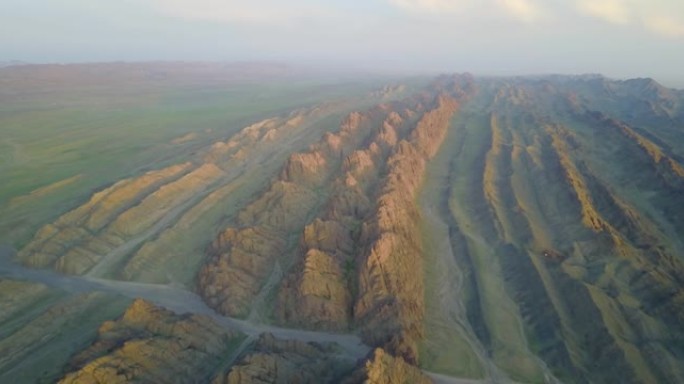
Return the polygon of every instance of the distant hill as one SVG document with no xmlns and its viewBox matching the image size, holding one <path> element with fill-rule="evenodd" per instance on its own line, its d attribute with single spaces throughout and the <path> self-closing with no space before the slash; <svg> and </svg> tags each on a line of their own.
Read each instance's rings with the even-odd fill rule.
<svg viewBox="0 0 684 384">
<path fill-rule="evenodd" d="M 17 60 L 11 60 L 9 61 L 0 61 L 0 68 L 4 68 L 7 67 L 25 65 L 29 63 Z"/>
<path fill-rule="evenodd" d="M 91 87 L 101 85 L 112 86 L 129 84 L 150 83 L 177 83 L 240 82 L 271 77 L 280 77 L 295 74 L 295 70 L 291 67 L 284 64 L 261 62 L 236 62 L 232 63 L 204 62 L 122 62 L 100 63 L 66 64 L 30 64 L 19 62 L 5 62 L 0 65 L 3 69 L 0 73 L 0 81 L 18 86 L 24 89 L 28 87 L 63 86 L 73 87 L 86 85 Z"/>
</svg>

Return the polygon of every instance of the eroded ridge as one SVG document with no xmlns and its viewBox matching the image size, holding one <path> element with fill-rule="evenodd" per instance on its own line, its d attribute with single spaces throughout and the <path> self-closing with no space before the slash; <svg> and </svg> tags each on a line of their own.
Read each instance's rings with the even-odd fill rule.
<svg viewBox="0 0 684 384">
<path fill-rule="evenodd" d="M 186 255 L 160 255 L 159 249 L 178 239 L 178 232 L 201 219 L 219 220 L 207 217 L 207 211 L 246 183 L 241 179 L 249 167 L 258 165 L 270 155 L 274 161 L 285 157 L 283 143 L 298 145 L 311 125 L 333 111 L 334 107 L 325 105 L 308 109 L 297 110 L 283 117 L 267 119 L 246 127 L 225 142 L 218 142 L 199 152 L 195 160 L 146 173 L 140 176 L 123 180 L 93 195 L 88 202 L 63 215 L 54 222 L 40 229 L 29 244 L 21 250 L 19 257 L 25 264 L 39 268 L 51 267 L 59 271 L 72 274 L 109 274 L 126 278 L 151 276 L 158 280 L 159 276 L 148 271 L 172 258 L 187 257 Z"/>
<path fill-rule="evenodd" d="M 429 91 L 399 102 L 384 104 L 365 112 L 353 113 L 344 120 L 338 133 L 326 135 L 308 151 L 292 155 L 280 175 L 265 192 L 239 214 L 237 222 L 222 233 L 210 248 L 211 260 L 199 275 L 199 291 L 210 305 L 223 313 L 251 318 L 264 313 L 262 307 L 269 300 L 275 300 L 275 319 L 282 323 L 309 328 L 341 331 L 361 327 L 364 340 L 372 345 L 386 347 L 391 354 L 403 356 L 407 361 L 416 362 L 417 340 L 421 338 L 424 306 L 422 278 L 414 272 L 422 270 L 422 246 L 418 227 L 419 215 L 415 202 L 427 161 L 435 154 L 445 136 L 451 118 L 459 106 L 456 97 L 463 98 L 473 90 L 465 86 L 470 77 L 444 78 Z"/>
<path fill-rule="evenodd" d="M 132 303 L 120 319 L 103 323 L 99 328 L 97 338 L 89 347 L 72 357 L 69 366 L 69 372 L 58 382 L 65 383 L 163 382 L 168 383 L 197 382 L 203 376 L 207 381 L 222 362 L 221 356 L 230 353 L 232 348 L 245 336 L 239 333 L 224 329 L 207 317 L 195 315 L 178 315 L 140 299 Z"/>
<path fill-rule="evenodd" d="M 496 380 L 507 374 L 512 380 L 586 382 L 618 378 L 626 382 L 676 382 L 683 372 L 677 367 L 682 355 L 675 345 L 681 336 L 681 287 L 684 270 L 678 233 L 683 223 L 674 212 L 682 208 L 679 148 L 666 143 L 660 138 L 676 136 L 676 123 L 663 123 L 664 117 L 681 122 L 675 103 L 646 95 L 642 96 L 649 107 L 636 117 L 620 106 L 635 103 L 632 84 L 606 81 L 496 81 L 480 83 L 492 97 L 468 108 L 470 116 L 463 121 L 462 134 L 451 139 L 461 149 L 453 152 L 447 200 L 449 211 L 444 221 L 449 224 L 451 244 L 465 279 L 465 303 L 474 333 L 488 354 L 479 358 L 496 366 L 487 373 Z M 596 83 L 611 91 L 610 96 L 597 96 Z M 649 117 L 662 125 L 655 129 L 648 122 Z"/>
</svg>

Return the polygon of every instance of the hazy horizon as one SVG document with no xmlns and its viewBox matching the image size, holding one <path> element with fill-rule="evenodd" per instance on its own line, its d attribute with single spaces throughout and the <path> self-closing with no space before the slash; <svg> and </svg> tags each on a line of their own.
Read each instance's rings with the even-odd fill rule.
<svg viewBox="0 0 684 384">
<path fill-rule="evenodd" d="M 507 0 L 488 0 L 482 3 L 471 0 L 414 0 L 324 1 L 300 0 L 283 3 L 272 0 L 251 1 L 247 6 L 234 1 L 202 0 L 124 0 L 114 3 L 80 0 L 58 0 L 45 4 L 35 0 L 26 0 L 20 3 L 0 0 L 0 61 L 18 60 L 33 63 L 53 63 L 175 61 L 268 61 L 328 68 L 397 73 L 471 72 L 482 75 L 517 75 L 598 73 L 615 78 L 652 77 L 669 86 L 684 87 L 684 3 L 668 0 L 575 0 L 571 1 Z"/>
</svg>

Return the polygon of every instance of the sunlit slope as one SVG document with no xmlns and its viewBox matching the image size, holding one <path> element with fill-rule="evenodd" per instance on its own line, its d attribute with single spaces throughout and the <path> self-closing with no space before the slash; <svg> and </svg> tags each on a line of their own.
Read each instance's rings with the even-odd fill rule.
<svg viewBox="0 0 684 384">
<path fill-rule="evenodd" d="M 246 337 L 242 334 L 221 327 L 206 316 L 194 315 L 178 315 L 142 300 L 136 300 L 126 310 L 122 316 L 114 320 L 104 322 L 98 329 L 96 340 L 86 348 L 72 356 L 65 370 L 66 374 L 58 383 L 152 382 L 208 382 Z"/>
<path fill-rule="evenodd" d="M 217 141 L 224 141 L 244 127 L 261 120 L 330 101 L 352 98 L 360 99 L 390 80 L 366 77 L 350 79 L 311 73 L 278 65 L 210 63 L 114 63 L 59 65 L 34 65 L 0 68 L 0 178 L 11 181 L 0 184 L 0 242 L 21 248 L 41 226 L 87 200 L 92 193 L 121 180 L 193 159 L 193 153 Z M 378 100 L 385 96 L 384 92 L 374 95 Z"/>
<path fill-rule="evenodd" d="M 293 326 L 313 329 L 343 331 L 358 329 L 367 345 L 385 347 L 391 354 L 415 363 L 418 358 L 418 344 L 424 333 L 424 282 L 420 273 L 423 267 L 418 208 L 416 201 L 428 161 L 433 157 L 446 136 L 451 118 L 458 110 L 460 101 L 467 99 L 474 90 L 471 76 L 454 76 L 437 80 L 424 91 L 400 100 L 350 114 L 343 122 L 337 132 L 327 134 L 306 151 L 292 154 L 276 179 L 238 214 L 235 222 L 220 234 L 209 249 L 210 260 L 199 274 L 199 291 L 209 304 L 222 313 L 258 321 L 273 321 Z"/>
<path fill-rule="evenodd" d="M 296 111 L 282 117 L 264 120 L 246 128 L 225 142 L 218 142 L 202 150 L 189 161 L 146 173 L 140 176 L 120 181 L 96 193 L 85 203 L 42 228 L 19 254 L 19 258 L 28 265 L 39 267 L 52 267 L 63 272 L 75 274 L 107 275 L 117 277 L 167 281 L 170 277 L 182 283 L 191 279 L 195 271 L 191 266 L 202 262 L 185 253 L 196 252 L 204 247 L 202 241 L 235 205 L 275 171 L 279 159 L 284 160 L 292 149 L 304 145 L 327 128 L 326 120 L 347 107 L 339 105 Z M 154 249 L 169 249 L 150 255 Z M 260 172 L 252 173 L 258 167 Z"/>
<path fill-rule="evenodd" d="M 426 185 L 425 195 L 442 195 L 441 200 L 424 202 L 424 216 L 439 215 L 437 224 L 425 220 L 427 226 L 447 225 L 457 273 L 440 277 L 448 284 L 452 278 L 463 306 L 454 306 L 451 322 L 476 350 L 487 351 L 482 357 L 490 375 L 526 382 L 542 382 L 553 376 L 567 382 L 680 382 L 683 377 L 683 273 L 681 236 L 684 232 L 684 180 L 682 173 L 681 142 L 673 141 L 684 133 L 681 95 L 647 80 L 616 82 L 598 78 L 564 78 L 532 80 L 480 80 L 480 95 L 464 107 L 438 157 L 449 157 L 449 171 L 437 170 Z M 449 372 L 451 364 L 442 361 L 436 368 Z M 469 322 L 463 325 L 463 310 Z M 428 272 L 426 279 L 438 278 Z"/>
</svg>

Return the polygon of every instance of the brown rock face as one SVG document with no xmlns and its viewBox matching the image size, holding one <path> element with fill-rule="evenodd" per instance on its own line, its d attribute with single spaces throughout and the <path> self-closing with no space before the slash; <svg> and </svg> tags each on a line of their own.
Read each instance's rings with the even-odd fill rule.
<svg viewBox="0 0 684 384">
<path fill-rule="evenodd" d="M 106 322 L 100 327 L 97 340 L 89 347 L 72 358 L 69 368 L 71 372 L 66 374 L 60 383 L 133 383 L 151 382 L 180 383 L 195 382 L 205 376 L 220 363 L 222 355 L 229 352 L 229 344 L 242 336 L 237 333 L 227 332 L 208 318 L 194 315 L 176 315 L 142 300 L 136 300 L 119 320 Z"/>
<path fill-rule="evenodd" d="M 264 281 L 272 271 L 274 262 L 288 250 L 288 233 L 302 227 L 309 212 L 314 208 L 317 198 L 313 191 L 301 185 L 286 181 L 278 181 L 272 185 L 270 190 L 240 213 L 239 220 L 243 225 L 243 229 L 228 228 L 211 247 L 212 259 L 200 272 L 198 284 L 200 292 L 210 305 L 223 313 L 235 316 L 245 316 L 249 314 L 251 304 L 263 285 Z"/>
<path fill-rule="evenodd" d="M 400 357 L 394 357 L 378 347 L 374 352 L 371 358 L 368 359 L 363 366 L 355 371 L 346 379 L 341 383 L 346 384 L 426 384 L 433 383 L 431 379 L 423 374 L 420 369 L 407 363 Z"/>
<path fill-rule="evenodd" d="M 322 178 L 326 176 L 325 168 L 327 164 L 327 160 L 320 151 L 313 151 L 315 152 L 293 154 L 289 159 L 283 171 L 281 178 L 296 183 L 302 183 L 314 185 L 320 184 L 323 180 Z"/>
<path fill-rule="evenodd" d="M 347 328 L 350 311 L 351 295 L 349 291 L 347 271 L 342 268 L 340 262 L 332 254 L 316 249 L 310 249 L 304 256 L 302 266 L 298 266 L 301 270 L 295 275 L 286 280 L 281 289 L 278 306 L 278 316 L 291 324 L 297 324 L 313 328 L 343 330 Z"/>
<path fill-rule="evenodd" d="M 278 339 L 269 334 L 263 334 L 258 340 L 253 351 L 249 353 L 234 365 L 228 373 L 220 375 L 213 379 L 213 384 L 269 384 L 308 383 L 313 384 L 339 382 L 340 376 L 350 369 L 348 363 L 336 359 L 333 346 Z"/>
<path fill-rule="evenodd" d="M 418 214 L 413 202 L 422 178 L 426 160 L 434 154 L 444 137 L 449 119 L 456 109 L 455 101 L 444 95 L 433 101 L 435 109 L 424 114 L 417 123 L 401 117 L 393 108 L 403 110 L 400 106 L 383 105 L 377 110 L 382 111 L 370 142 L 350 153 L 344 160 L 322 214 L 306 227 L 302 235 L 300 259 L 281 287 L 276 313 L 282 321 L 296 325 L 327 329 L 345 329 L 354 321 L 365 329 L 366 341 L 374 345 L 387 345 L 395 353 L 400 353 L 415 361 L 416 344 L 412 337 L 420 337 L 422 316 L 422 278 L 416 279 L 415 271 L 423 268 L 417 260 L 421 254 L 417 228 Z M 384 169 L 389 173 L 384 179 L 379 176 Z M 411 108 L 421 111 L 420 105 L 414 104 Z"/>
<path fill-rule="evenodd" d="M 124 241 L 119 237 L 107 232 L 107 226 L 121 215 L 131 210 L 136 203 L 166 183 L 172 182 L 187 172 L 191 167 L 190 162 L 160 170 L 149 172 L 137 178 L 123 180 L 104 190 L 94 194 L 87 203 L 63 215 L 52 224 L 45 225 L 34 238 L 20 253 L 19 257 L 31 266 L 42 267 L 55 266 L 61 271 L 73 273 L 83 273 L 96 262 L 100 254 L 106 253 L 114 249 Z"/>
<path fill-rule="evenodd" d="M 209 305 L 221 312 L 237 316 L 246 316 L 249 312 L 251 300 L 257 295 L 262 280 L 266 278 L 270 270 L 271 260 L 273 256 L 285 248 L 285 241 L 278 234 L 263 227 L 250 227 L 240 230 L 230 228 L 223 232 L 212 246 L 216 253 L 212 262 L 205 266 L 199 276 L 199 285 L 204 298 Z"/>
<path fill-rule="evenodd" d="M 123 180 L 93 195 L 88 202 L 63 215 L 54 222 L 41 228 L 28 245 L 21 250 L 19 257 L 27 265 L 44 268 L 49 267 L 69 274 L 119 275 L 121 265 L 125 264 L 121 278 L 135 278 L 142 276 L 153 276 L 158 279 L 165 279 L 165 272 L 153 271 L 168 260 L 185 256 L 182 251 L 170 252 L 161 257 L 156 249 L 174 246 L 174 239 L 182 227 L 206 214 L 213 207 L 220 206 L 220 196 L 226 190 L 233 190 L 245 184 L 245 169 L 262 162 L 267 155 L 278 165 L 288 156 L 290 145 L 298 146 L 300 141 L 310 142 L 302 132 L 311 128 L 306 124 L 321 118 L 330 111 L 323 107 L 295 110 L 288 115 L 264 120 L 246 127 L 226 141 L 222 141 L 200 150 L 192 161 L 145 173 L 136 177 Z M 313 165 L 307 158 L 299 162 L 294 157 L 290 162 L 294 178 L 305 170 L 300 167 Z M 126 255 L 134 250 L 131 244 L 144 242 L 143 248 L 134 255 Z M 292 185 L 282 185 L 280 189 L 293 189 Z M 297 210 L 297 204 L 289 204 L 290 209 Z M 271 173 L 275 171 L 274 167 L 267 167 Z M 281 217 L 291 213 L 284 210 Z M 131 256 L 127 261 L 121 259 Z"/>
<path fill-rule="evenodd" d="M 423 334 L 424 297 L 422 254 L 418 212 L 415 202 L 423 177 L 427 161 L 434 156 L 445 137 L 451 118 L 459 105 L 452 95 L 468 94 L 456 85 L 460 80 L 443 80 L 437 88 L 401 102 L 383 104 L 364 113 L 352 113 L 342 122 L 339 133 L 326 135 L 306 152 L 292 155 L 271 187 L 240 213 L 237 225 L 226 230 L 212 246 L 211 259 L 199 276 L 199 290 L 211 306 L 226 314 L 245 316 L 253 312 L 255 299 L 269 296 L 270 289 L 275 289 L 275 317 L 279 322 L 298 327 L 342 331 L 359 326 L 366 342 L 413 363 L 417 361 L 417 345 Z M 285 273 L 280 279 L 281 268 Z"/>
<path fill-rule="evenodd" d="M 423 271 L 420 232 L 418 226 L 419 216 L 415 201 L 425 170 L 426 161 L 434 155 L 444 139 L 451 117 L 458 107 L 456 101 L 446 96 L 439 96 L 437 106 L 422 117 L 408 140 L 401 140 L 388 161 L 388 174 L 383 181 L 382 192 L 377 200 L 377 207 L 372 217 L 364 223 L 361 239 L 367 244 L 359 260 L 358 294 L 354 309 L 355 320 L 362 326 L 363 336 L 371 345 L 385 345 L 390 353 L 401 356 L 414 364 L 417 360 L 417 344 L 423 334 L 424 302 L 424 288 L 422 275 L 416 271 Z"/>
<path fill-rule="evenodd" d="M 211 259 L 199 274 L 198 285 L 201 294 L 211 306 L 223 313 L 236 316 L 247 316 L 256 297 L 262 289 L 268 277 L 274 270 L 274 263 L 286 262 L 293 249 L 293 237 L 303 230 L 311 213 L 320 206 L 320 195 L 327 190 L 332 169 L 339 167 L 339 156 L 346 153 L 364 139 L 368 132 L 367 118 L 357 113 L 351 113 L 342 124 L 339 134 L 327 134 L 322 141 L 311 147 L 309 151 L 291 155 L 277 180 L 273 182 L 268 190 L 239 213 L 237 228 L 228 228 L 211 247 Z M 332 282 L 323 294 L 341 298 L 346 298 L 344 283 Z M 309 264 L 312 269 L 325 261 L 320 253 L 317 258 L 312 258 Z M 328 262 L 327 273 L 334 273 L 335 268 Z M 312 290 L 316 282 L 302 284 Z M 318 275 L 310 269 L 312 278 Z"/>
<path fill-rule="evenodd" d="M 331 344 L 305 343 L 298 341 L 277 339 L 269 334 L 262 334 L 251 351 L 247 353 L 225 373 L 221 373 L 214 377 L 212 384 L 287 384 L 291 383 L 314 384 L 333 383 L 356 384 L 393 384 L 397 383 L 424 384 L 432 382 L 420 369 L 407 363 L 401 358 L 396 358 L 379 348 L 358 364 L 355 369 L 353 361 L 340 357 L 336 352 L 335 346 Z"/>
<path fill-rule="evenodd" d="M 360 250 L 359 241 L 361 222 L 369 215 L 375 188 L 378 183 L 379 168 L 383 168 L 388 148 L 384 138 L 389 130 L 394 136 L 397 132 L 390 122 L 401 124 L 402 120 L 398 115 L 387 108 L 378 108 L 374 116 L 371 140 L 356 148 L 348 148 L 347 154 L 339 164 L 327 195 L 327 200 L 316 218 L 306 226 L 300 236 L 300 246 L 296 253 L 297 262 L 281 285 L 276 308 L 276 314 L 279 320 L 292 325 L 318 329 L 345 330 L 349 328 L 352 318 L 353 295 L 356 276 L 355 256 Z M 382 143 L 384 150 L 379 146 L 378 142 Z"/>
</svg>

